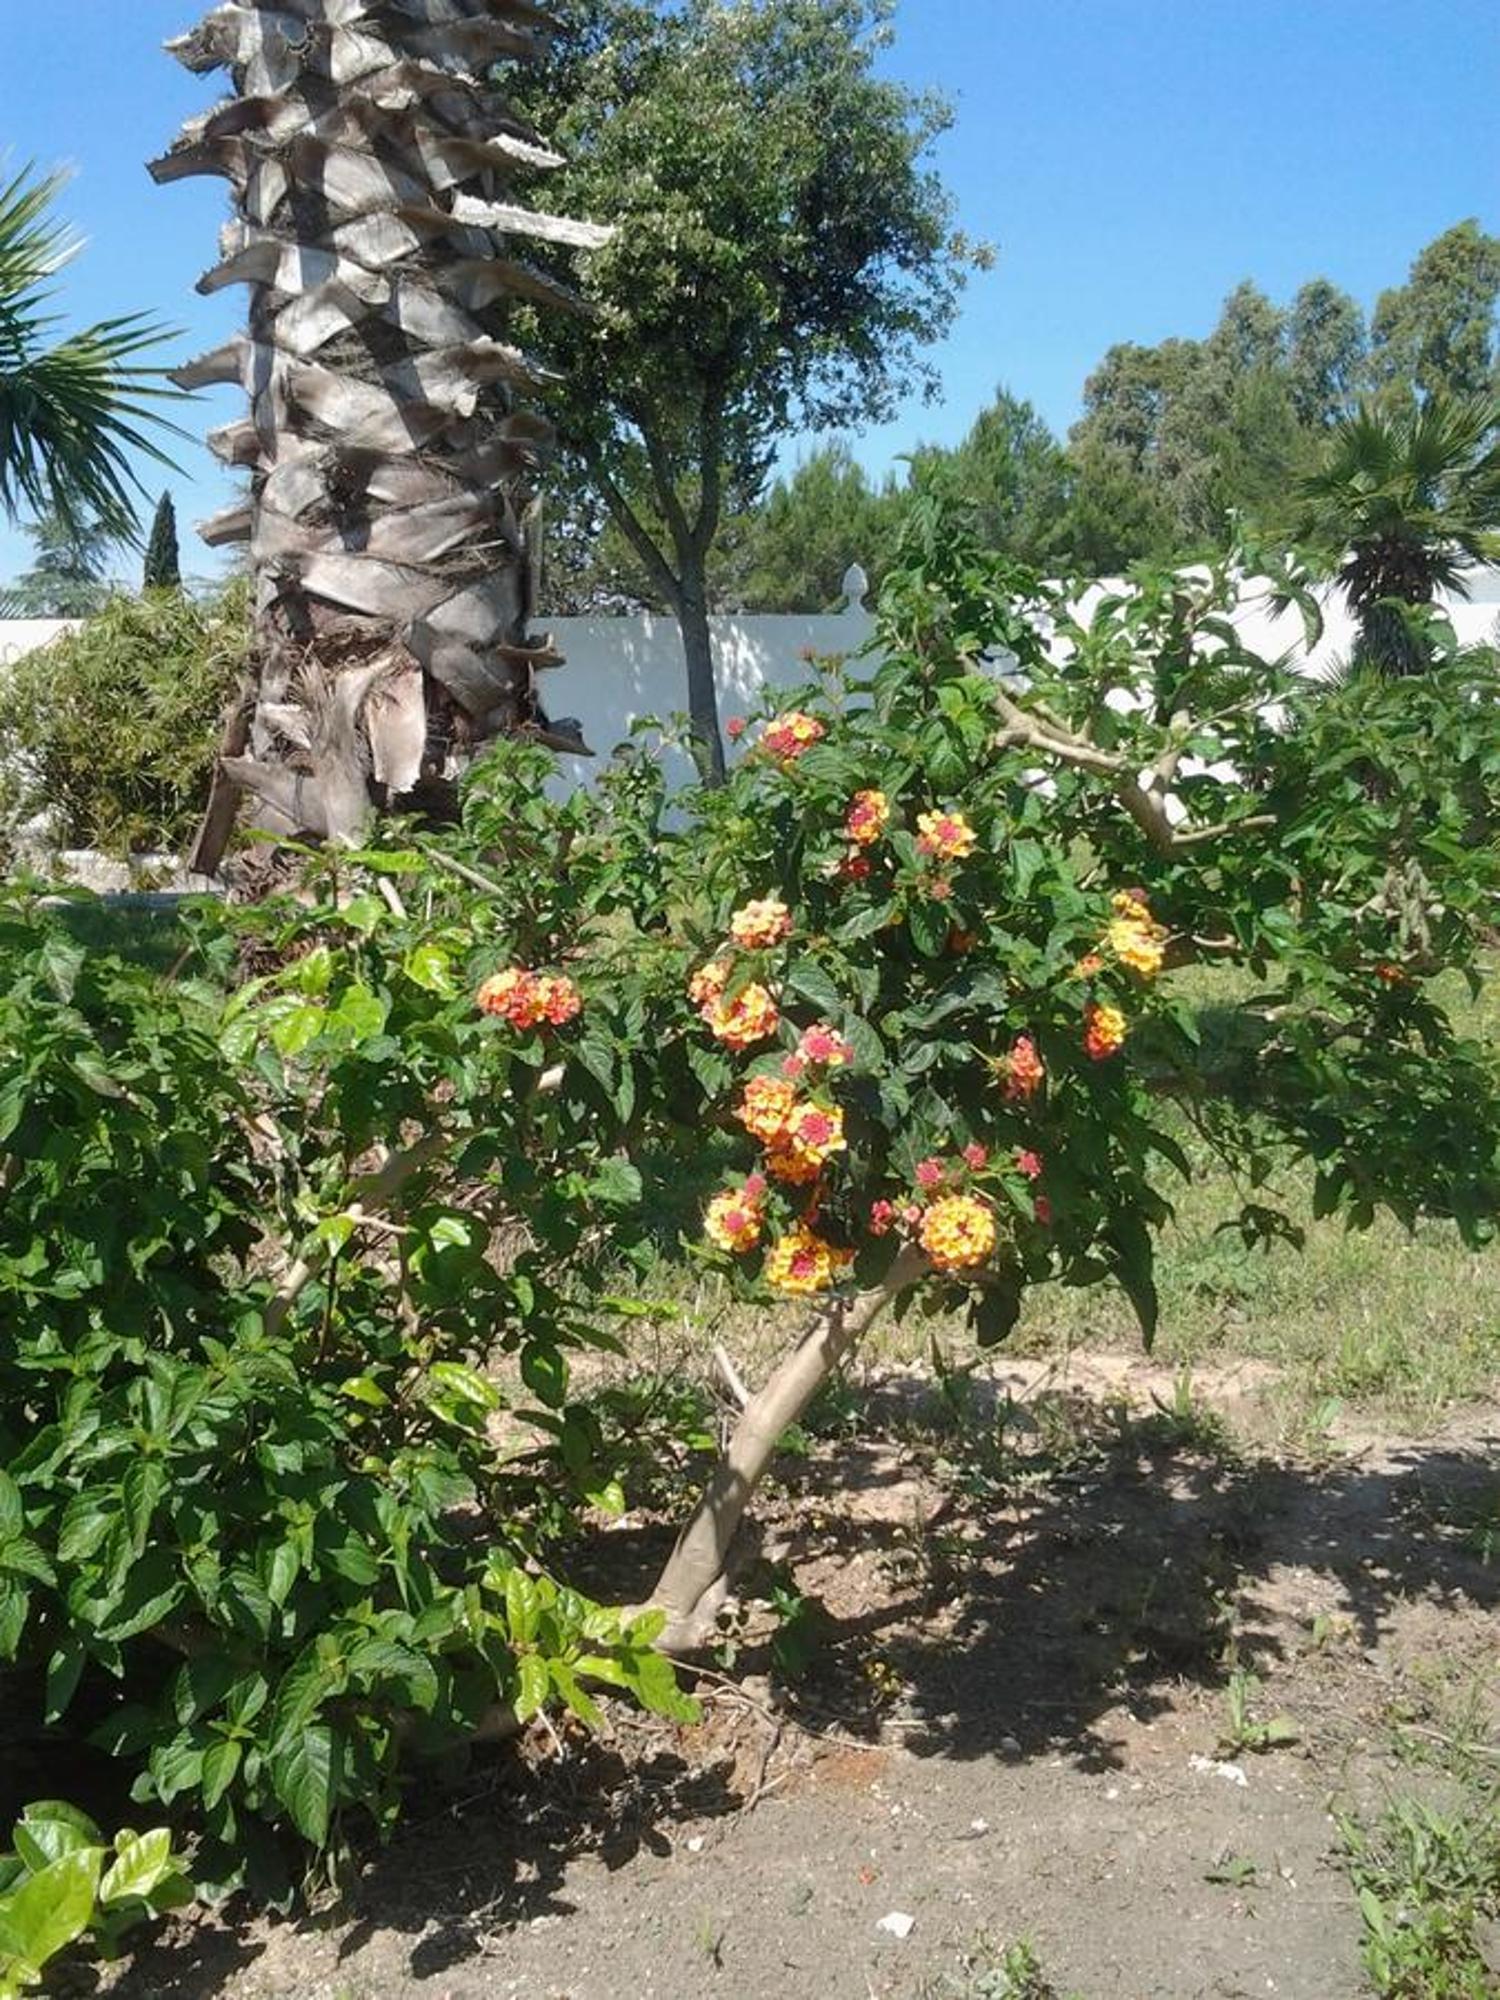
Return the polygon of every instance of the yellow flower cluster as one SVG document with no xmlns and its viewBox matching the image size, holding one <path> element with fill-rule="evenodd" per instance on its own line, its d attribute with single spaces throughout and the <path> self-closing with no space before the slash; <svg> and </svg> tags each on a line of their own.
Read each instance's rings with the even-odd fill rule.
<svg viewBox="0 0 1500 2000">
<path fill-rule="evenodd" d="M 850 840 L 861 847 L 875 844 L 884 833 L 889 823 L 890 813 L 887 796 L 881 790 L 864 790 L 855 794 L 846 817 L 846 832 Z"/>
<path fill-rule="evenodd" d="M 705 1217 L 705 1234 L 714 1245 L 733 1254 L 747 1254 L 758 1246 L 763 1235 L 764 1218 L 759 1202 L 742 1193 L 727 1190 L 715 1196 L 709 1204 Z"/>
<path fill-rule="evenodd" d="M 797 1105 L 797 1091 L 792 1083 L 776 1077 L 756 1076 L 747 1083 L 736 1115 L 740 1123 L 758 1140 L 772 1146 L 779 1141 Z"/>
<path fill-rule="evenodd" d="M 784 940 L 791 932 L 793 922 L 787 905 L 774 897 L 746 904 L 731 917 L 730 932 L 735 943 L 746 949 L 768 948 Z"/>
<path fill-rule="evenodd" d="M 1127 1036 L 1127 1027 L 1124 1015 L 1116 1007 L 1100 1004 L 1092 1004 L 1086 1009 L 1084 1039 L 1086 1052 L 1094 1061 L 1103 1061 L 1112 1056 L 1123 1044 Z"/>
<path fill-rule="evenodd" d="M 927 1209 L 921 1224 L 921 1243 L 937 1269 L 946 1272 L 957 1272 L 974 1269 L 988 1261 L 996 1248 L 997 1232 L 993 1210 L 986 1204 L 969 1195 L 951 1195 L 936 1201 Z"/>
<path fill-rule="evenodd" d="M 1147 980 L 1155 978 L 1162 968 L 1167 930 L 1154 919 L 1144 898 L 1132 892 L 1120 892 L 1113 897 L 1114 918 L 1107 931 L 1105 943 L 1117 960 Z"/>
<path fill-rule="evenodd" d="M 930 812 L 918 816 L 918 850 L 925 855 L 946 860 L 963 860 L 973 853 L 978 838 L 965 816 L 956 813 Z"/>
<path fill-rule="evenodd" d="M 732 999 L 717 998 L 703 1009 L 703 1018 L 715 1038 L 736 1050 L 748 1048 L 773 1036 L 778 1028 L 780 1017 L 773 997 L 763 985 L 751 982 Z"/>
<path fill-rule="evenodd" d="M 765 1274 L 767 1281 L 776 1289 L 791 1295 L 810 1296 L 830 1290 L 853 1261 L 853 1253 L 831 1245 L 804 1222 L 799 1223 L 776 1243 L 766 1259 Z"/>
</svg>

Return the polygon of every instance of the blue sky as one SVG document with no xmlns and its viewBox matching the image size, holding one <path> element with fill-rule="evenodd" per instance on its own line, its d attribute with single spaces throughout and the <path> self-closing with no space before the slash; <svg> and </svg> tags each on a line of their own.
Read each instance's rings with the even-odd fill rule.
<svg viewBox="0 0 1500 2000">
<path fill-rule="evenodd" d="M 1432 236 L 1468 214 L 1500 229 L 1500 10 L 1492 0 L 901 0 L 892 67 L 913 83 L 937 85 L 956 100 L 957 122 L 938 155 L 965 229 L 997 247 L 997 269 L 972 283 L 960 324 L 938 353 L 944 399 L 859 442 L 865 461 L 880 470 L 919 439 L 956 440 L 1000 382 L 1029 397 L 1059 429 L 1075 417 L 1084 376 L 1111 342 L 1206 332 L 1225 293 L 1247 275 L 1283 300 L 1309 275 L 1326 274 L 1369 304 Z M 185 329 L 178 353 L 198 352 L 232 331 L 243 299 L 198 300 L 192 283 L 212 261 L 226 199 L 217 183 L 197 180 L 156 191 L 142 166 L 213 93 L 213 82 L 191 77 L 161 53 L 160 42 L 195 18 L 194 0 L 0 0 L 0 157 L 76 168 L 66 207 L 90 245 L 64 281 L 64 307 L 74 321 L 141 307 Z M 212 510 L 224 487 L 211 458 L 192 442 L 177 449 L 184 476 L 171 479 L 185 520 Z M 184 412 L 195 439 L 234 409 L 235 396 L 223 391 Z M 20 567 L 24 545 L 0 525 L 0 578 Z"/>
</svg>

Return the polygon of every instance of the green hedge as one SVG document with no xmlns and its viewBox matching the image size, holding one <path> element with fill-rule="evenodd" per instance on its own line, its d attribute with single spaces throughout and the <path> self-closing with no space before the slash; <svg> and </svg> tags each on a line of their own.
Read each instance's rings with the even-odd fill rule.
<svg viewBox="0 0 1500 2000">
<path fill-rule="evenodd" d="M 224 707 L 246 666 L 251 641 L 247 585 L 238 581 L 208 600 L 160 590 L 138 598 L 119 595 L 75 633 L 64 636 L 0 673 L 0 852 L 13 851 L 19 829 L 44 811 L 52 816 L 59 845 L 93 848 L 118 857 L 150 851 L 177 851 L 190 839 L 206 798 Z"/>
</svg>

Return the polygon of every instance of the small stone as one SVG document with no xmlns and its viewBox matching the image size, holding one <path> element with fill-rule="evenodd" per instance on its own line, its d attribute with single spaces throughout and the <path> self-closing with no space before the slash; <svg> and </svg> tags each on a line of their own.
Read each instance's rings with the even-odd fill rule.
<svg viewBox="0 0 1500 2000">
<path fill-rule="evenodd" d="M 888 1933 L 902 1942 L 910 1936 L 915 1926 L 915 1916 L 901 1911 L 893 1911 L 878 1921 L 875 1928 Z"/>
</svg>

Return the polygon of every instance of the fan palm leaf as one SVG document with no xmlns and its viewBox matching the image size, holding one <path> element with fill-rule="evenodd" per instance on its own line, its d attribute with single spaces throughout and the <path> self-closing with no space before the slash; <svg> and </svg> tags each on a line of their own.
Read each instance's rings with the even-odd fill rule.
<svg viewBox="0 0 1500 2000">
<path fill-rule="evenodd" d="M 1400 607 L 1429 607 L 1440 592 L 1465 597 L 1469 570 L 1500 560 L 1500 399 L 1459 400 L 1436 396 L 1401 406 L 1365 404 L 1336 428 L 1319 468 L 1302 482 L 1302 540 L 1322 550 L 1360 624 L 1360 649 L 1373 664 L 1406 673 L 1421 665 Z"/>
<path fill-rule="evenodd" d="M 65 176 L 26 168 L 0 188 L 0 512 L 13 519 L 23 509 L 78 527 L 92 516 L 117 535 L 134 533 L 139 483 L 131 462 L 136 456 L 171 465 L 158 439 L 166 423 L 157 405 L 183 398 L 147 360 L 169 331 L 144 313 L 106 318 L 76 333 L 64 333 L 52 305 L 54 280 L 79 252 L 82 242 L 56 215 Z"/>
</svg>

